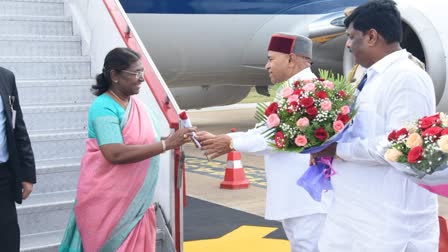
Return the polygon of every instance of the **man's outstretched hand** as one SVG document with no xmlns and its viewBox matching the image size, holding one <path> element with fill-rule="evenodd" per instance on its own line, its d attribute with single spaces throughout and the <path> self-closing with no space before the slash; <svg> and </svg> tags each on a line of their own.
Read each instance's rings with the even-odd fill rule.
<svg viewBox="0 0 448 252">
<path fill-rule="evenodd" d="M 200 131 L 202 132 L 197 132 L 197 138 L 200 143 L 201 143 L 202 147 L 202 149 L 208 157 L 209 155 L 210 159 L 212 159 L 228 153 L 233 150 L 230 148 L 230 144 L 232 139 L 230 136 L 224 134 L 222 135 L 214 135 L 210 133 L 205 131 Z"/>
</svg>

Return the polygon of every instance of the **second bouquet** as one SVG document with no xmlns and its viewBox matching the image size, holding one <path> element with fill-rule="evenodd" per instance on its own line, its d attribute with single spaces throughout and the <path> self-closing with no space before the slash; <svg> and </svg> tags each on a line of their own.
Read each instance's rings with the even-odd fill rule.
<svg viewBox="0 0 448 252">
<path fill-rule="evenodd" d="M 442 112 L 423 117 L 413 122 L 405 124 L 405 127 L 398 130 L 394 130 L 388 135 L 386 143 L 380 145 L 380 149 L 385 152 L 384 157 L 392 166 L 402 174 L 422 187 L 436 194 L 448 197 L 448 117 L 445 113 Z"/>
</svg>

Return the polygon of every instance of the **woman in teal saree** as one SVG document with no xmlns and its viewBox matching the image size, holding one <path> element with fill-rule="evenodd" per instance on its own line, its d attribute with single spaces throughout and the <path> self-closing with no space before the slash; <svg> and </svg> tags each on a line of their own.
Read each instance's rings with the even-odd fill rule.
<svg viewBox="0 0 448 252">
<path fill-rule="evenodd" d="M 152 202 L 159 169 L 159 154 L 167 150 L 175 148 L 187 142 L 193 129 L 180 129 L 164 140 L 160 140 L 154 115 L 150 115 L 144 105 L 131 95 L 137 94 L 143 80 L 143 66 L 137 53 L 127 48 L 116 48 L 107 54 L 104 64 L 103 73 L 97 76 L 97 84 L 92 87 L 97 96 L 89 111 L 88 138 L 86 142 L 86 152 L 81 163 L 81 171 L 77 191 L 75 207 L 59 250 L 68 252 L 81 251 L 93 252 L 100 251 L 155 251 L 156 228 L 154 208 Z"/>
</svg>

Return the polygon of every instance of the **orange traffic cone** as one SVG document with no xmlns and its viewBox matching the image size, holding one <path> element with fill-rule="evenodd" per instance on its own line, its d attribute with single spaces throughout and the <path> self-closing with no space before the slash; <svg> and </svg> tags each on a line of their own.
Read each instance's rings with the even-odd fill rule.
<svg viewBox="0 0 448 252">
<path fill-rule="evenodd" d="M 233 151 L 228 153 L 227 158 L 227 166 L 225 172 L 224 181 L 221 181 L 220 188 L 227 189 L 244 189 L 249 187 L 249 182 L 246 178 L 243 166 L 241 160 L 241 155 L 238 151 Z"/>
</svg>

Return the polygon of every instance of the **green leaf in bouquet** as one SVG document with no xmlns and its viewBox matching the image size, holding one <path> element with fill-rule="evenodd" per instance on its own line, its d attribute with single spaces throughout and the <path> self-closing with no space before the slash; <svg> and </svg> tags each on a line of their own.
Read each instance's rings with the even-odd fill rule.
<svg viewBox="0 0 448 252">
<path fill-rule="evenodd" d="M 257 121 L 258 122 L 262 122 L 266 121 L 267 117 L 263 114 L 257 112 L 255 115 L 255 117 Z"/>
<path fill-rule="evenodd" d="M 318 69 L 319 74 L 320 78 L 327 79 L 331 78 L 329 77 L 330 75 L 330 71 L 328 70 L 322 69 Z"/>
<path fill-rule="evenodd" d="M 329 136 L 329 138 L 333 136 L 335 133 L 333 128 L 332 125 L 328 124 L 324 124 L 324 129 L 328 132 Z"/>
<path fill-rule="evenodd" d="M 325 79 L 334 83 L 334 89 L 338 92 L 333 92 L 328 95 L 330 95 L 330 99 L 332 100 L 336 107 L 340 107 L 344 105 L 351 105 L 354 101 L 354 96 L 356 89 L 355 85 L 354 87 L 350 82 L 348 82 L 344 76 L 340 74 L 336 74 L 336 75 L 331 71 L 330 70 L 318 69 L 320 78 L 321 78 Z M 344 99 L 336 99 L 335 95 L 340 91 L 344 91 L 346 93 L 347 97 Z"/>
<path fill-rule="evenodd" d="M 406 157 L 407 153 L 409 153 L 410 149 L 410 148 L 407 147 L 406 144 L 402 143 L 396 143 L 398 144 L 394 144 L 393 147 L 404 154 Z"/>
<path fill-rule="evenodd" d="M 434 172 L 445 169 L 448 164 L 448 158 L 447 154 L 440 152 L 435 152 L 430 155 L 425 156 L 422 160 L 420 160 L 415 163 L 409 163 L 407 159 L 407 154 L 405 154 L 399 158 L 398 162 L 403 163 L 414 173 L 407 173 L 421 180 L 424 176 L 433 174 Z"/>
<path fill-rule="evenodd" d="M 272 88 L 274 96 L 273 94 L 273 98 L 274 97 L 273 101 L 277 101 L 277 102 L 283 98 L 280 94 L 281 90 L 282 90 L 286 87 L 290 87 L 292 86 L 287 80 L 285 81 L 274 84 L 274 87 Z"/>
<path fill-rule="evenodd" d="M 419 171 L 420 174 L 431 174 L 435 172 L 444 168 L 447 159 L 447 155 L 440 151 L 436 151 L 438 152 L 434 152 L 429 156 L 428 154 L 425 158 L 419 162 L 410 166 L 414 169 L 418 171 Z"/>
<path fill-rule="evenodd" d="M 277 133 L 276 128 L 268 128 L 260 134 L 262 135 L 262 136 L 270 142 L 275 140 L 274 139 L 274 138 L 276 131 Z"/>
<path fill-rule="evenodd" d="M 403 155 L 398 158 L 397 162 L 402 163 L 407 163 L 408 162 L 407 159 L 407 155 L 405 154 Z"/>
<path fill-rule="evenodd" d="M 447 153 L 439 152 L 440 156 L 436 157 L 434 163 L 435 161 L 435 166 L 433 170 L 433 172 L 439 171 L 445 169 L 448 165 L 448 155 Z"/>
<path fill-rule="evenodd" d="M 269 104 L 263 103 L 258 103 L 256 107 L 255 118 L 257 121 L 258 122 L 265 122 L 267 118 L 265 114 L 265 111 Z"/>
<path fill-rule="evenodd" d="M 260 116 L 255 115 L 255 118 L 258 123 L 262 123 L 265 122 L 264 118 L 258 117 Z"/>
<path fill-rule="evenodd" d="M 296 144 L 289 144 L 287 147 L 286 144 L 284 149 L 278 149 L 275 143 L 269 143 L 269 147 L 270 146 L 274 148 L 278 151 L 284 152 L 299 153 L 303 151 L 304 147 L 300 147 L 295 145 Z"/>
<path fill-rule="evenodd" d="M 286 81 L 281 82 L 276 84 L 275 85 L 277 91 L 276 94 L 280 94 L 278 93 L 283 89 L 287 87 L 291 87 L 293 83 L 289 83 L 287 79 Z"/>
</svg>

